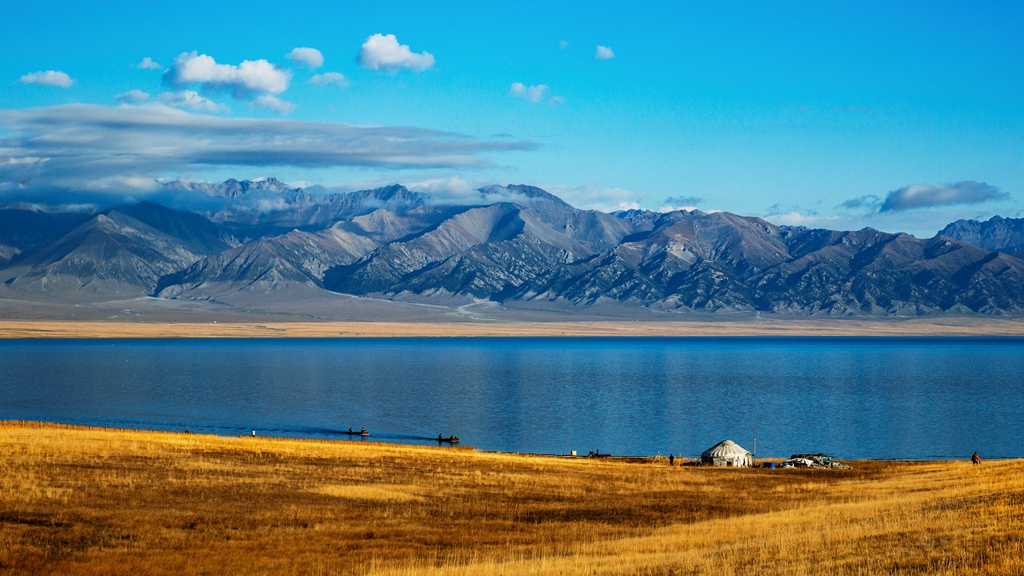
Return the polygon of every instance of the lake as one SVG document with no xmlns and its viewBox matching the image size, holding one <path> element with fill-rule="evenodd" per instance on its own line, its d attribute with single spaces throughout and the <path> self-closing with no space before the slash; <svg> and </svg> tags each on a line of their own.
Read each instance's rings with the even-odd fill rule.
<svg viewBox="0 0 1024 576">
<path fill-rule="evenodd" d="M 967 459 L 976 450 L 984 457 L 1024 457 L 1024 338 L 761 338 L 474 338 L 159 340 L 0 340 L 0 419 L 38 420 L 112 427 L 172 430 L 227 435 L 256 434 L 272 436 L 348 439 L 341 431 L 365 427 L 376 441 L 434 445 L 437 434 L 460 436 L 463 444 L 486 450 L 566 454 L 596 450 L 617 455 L 669 455 L 692 457 L 726 437 L 765 457 L 820 451 L 845 459 Z"/>
</svg>

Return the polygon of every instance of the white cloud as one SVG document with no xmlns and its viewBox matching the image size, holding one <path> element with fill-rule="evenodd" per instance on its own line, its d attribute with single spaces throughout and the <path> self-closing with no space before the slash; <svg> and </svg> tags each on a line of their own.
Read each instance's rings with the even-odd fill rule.
<svg viewBox="0 0 1024 576">
<path fill-rule="evenodd" d="M 546 190 L 559 197 L 574 207 L 609 212 L 633 209 L 639 209 L 641 201 L 648 196 L 646 193 L 611 187 L 600 186 L 593 183 L 586 183 L 577 186 L 555 185 L 541 186 Z"/>
<path fill-rule="evenodd" d="M 65 88 L 72 86 L 74 81 L 69 75 L 61 71 L 48 70 L 44 72 L 42 71 L 30 73 L 20 77 L 19 82 L 25 84 L 32 84 Z"/>
<path fill-rule="evenodd" d="M 225 112 L 229 110 L 226 106 L 215 102 L 200 95 L 194 91 L 186 90 L 184 91 L 163 93 L 158 96 L 160 102 L 172 107 L 186 109 L 194 111 L 215 113 L 218 112 Z"/>
<path fill-rule="evenodd" d="M 563 50 L 567 48 L 569 46 L 569 42 L 564 40 L 560 40 L 562 41 L 559 41 L 559 48 Z"/>
<path fill-rule="evenodd" d="M 767 208 L 762 218 L 777 225 L 815 227 L 833 227 L 844 220 L 840 217 L 823 215 L 812 209 L 802 209 L 798 206 L 777 203 Z"/>
<path fill-rule="evenodd" d="M 446 178 L 429 179 L 421 181 L 411 182 L 406 186 L 411 190 L 423 192 L 431 196 L 436 203 L 464 203 L 471 204 L 480 203 L 480 193 L 475 186 L 456 174 Z"/>
<path fill-rule="evenodd" d="M 780 214 L 773 214 L 765 215 L 763 218 L 775 224 L 790 226 L 804 226 L 809 227 L 824 226 L 828 223 L 835 223 L 841 219 L 835 216 L 824 216 L 814 213 L 805 214 L 795 211 L 791 211 Z"/>
<path fill-rule="evenodd" d="M 677 211 L 682 211 L 691 212 L 699 210 L 698 206 L 688 204 L 680 205 L 668 204 L 656 208 L 654 211 L 661 213 L 665 213 Z"/>
<path fill-rule="evenodd" d="M 509 93 L 514 96 L 526 99 L 534 103 L 538 103 L 542 101 L 550 88 L 546 85 L 542 84 L 538 85 L 528 86 L 520 82 L 514 82 L 510 88 Z"/>
<path fill-rule="evenodd" d="M 153 178 L 142 176 L 120 176 L 114 175 L 93 179 L 88 183 L 87 188 L 90 191 L 119 194 L 130 191 L 139 192 L 143 192 L 153 190 L 156 182 Z"/>
<path fill-rule="evenodd" d="M 615 55 L 611 48 L 609 47 L 598 45 L 596 48 L 594 59 L 597 60 L 607 60 L 615 58 Z"/>
<path fill-rule="evenodd" d="M 432 204 L 443 205 L 477 206 L 488 205 L 500 202 L 529 202 L 529 198 L 519 191 L 496 184 L 492 181 L 468 180 L 457 174 L 444 177 L 432 177 L 427 173 L 407 173 L 404 178 L 396 174 L 385 174 L 372 178 L 325 185 L 323 189 L 333 192 L 347 192 L 377 188 L 390 185 L 401 181 L 408 189 L 428 195 Z"/>
<path fill-rule="evenodd" d="M 293 63 L 303 65 L 315 70 L 321 67 L 324 62 L 324 58 L 322 54 L 318 49 L 307 47 L 297 47 L 292 50 L 286 55 Z"/>
<path fill-rule="evenodd" d="M 135 68 L 142 69 L 162 69 L 162 65 L 158 63 L 153 61 L 149 56 L 142 58 L 142 61 L 135 65 Z"/>
<path fill-rule="evenodd" d="M 962 181 L 957 183 L 936 185 L 922 184 L 914 184 L 889 192 L 878 211 L 882 212 L 893 212 L 959 204 L 974 204 L 1007 198 L 1009 195 L 998 187 L 982 182 Z"/>
<path fill-rule="evenodd" d="M 309 79 L 308 83 L 318 86 L 328 86 L 333 85 L 341 87 L 345 87 L 349 85 L 348 81 L 343 74 L 335 72 L 326 72 L 324 73 L 315 75 Z"/>
<path fill-rule="evenodd" d="M 136 103 L 144 101 L 150 98 L 150 94 L 138 89 L 133 89 L 126 92 L 118 94 L 115 99 L 122 103 Z"/>
<path fill-rule="evenodd" d="M 291 76 L 290 71 L 280 69 L 265 60 L 243 61 L 239 66 L 219 64 L 210 56 L 193 52 L 180 54 L 174 61 L 173 65 L 164 75 L 165 82 L 178 86 L 199 84 L 206 88 L 232 90 L 236 99 L 248 98 L 253 92 L 275 94 L 279 94 L 287 90 Z"/>
<path fill-rule="evenodd" d="M 399 45 L 395 35 L 373 34 L 363 44 L 359 53 L 359 63 L 365 68 L 372 70 L 397 71 L 404 68 L 419 72 L 431 68 L 434 64 L 434 56 L 425 51 L 419 54 L 413 53 L 408 45 Z"/>
<path fill-rule="evenodd" d="M 18 190 L 22 201 L 31 195 L 61 197 L 65 203 L 67 191 L 97 189 L 111 177 L 155 179 L 224 168 L 255 167 L 268 172 L 275 167 L 295 167 L 315 170 L 339 167 L 369 167 L 379 170 L 424 170 L 486 167 L 492 165 L 486 155 L 498 152 L 531 150 L 537 147 L 533 142 L 504 139 L 482 140 L 461 134 L 401 126 L 351 126 L 342 124 L 283 119 L 235 118 L 192 113 L 160 104 L 151 103 L 134 106 L 105 106 L 80 104 L 11 110 L 0 108 L 0 132 L 5 133 L 0 164 L 0 189 Z M 163 93 L 157 99 L 184 108 L 218 106 L 195 93 Z"/>
<path fill-rule="evenodd" d="M 273 95 L 260 95 L 250 102 L 250 107 L 261 108 L 275 113 L 284 115 L 293 111 L 297 106 L 290 102 L 284 101 Z"/>
<path fill-rule="evenodd" d="M 520 82 L 515 82 L 510 87 L 508 94 L 515 97 L 524 99 L 534 103 L 540 103 L 546 100 L 548 104 L 555 106 L 565 102 L 565 98 L 556 94 L 548 97 L 550 87 L 543 84 L 528 86 Z"/>
</svg>

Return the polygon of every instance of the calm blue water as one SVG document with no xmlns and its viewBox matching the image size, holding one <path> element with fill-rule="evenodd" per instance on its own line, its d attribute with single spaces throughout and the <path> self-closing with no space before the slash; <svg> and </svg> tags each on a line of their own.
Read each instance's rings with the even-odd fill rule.
<svg viewBox="0 0 1024 576">
<path fill-rule="evenodd" d="M 368 428 L 371 440 L 427 444 L 440 433 L 460 435 L 464 444 L 487 450 L 553 453 L 598 451 L 616 454 L 695 455 L 726 437 L 751 450 L 756 437 L 758 456 L 785 456 L 795 452 L 826 452 L 841 458 L 966 458 L 976 449 L 985 457 L 1024 457 L 1024 339 L 719 338 L 567 339 L 523 339 L 42 340 L 0 341 L 0 419 L 24 419 L 118 427 L 175 430 L 235 435 L 256 432 L 268 436 L 343 438 L 341 430 Z"/>
</svg>

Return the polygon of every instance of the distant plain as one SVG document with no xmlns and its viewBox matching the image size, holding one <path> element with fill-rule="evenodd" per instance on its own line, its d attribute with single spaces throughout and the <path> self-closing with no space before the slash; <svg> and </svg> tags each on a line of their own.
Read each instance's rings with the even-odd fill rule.
<svg viewBox="0 0 1024 576">
<path fill-rule="evenodd" d="M 170 338 L 331 337 L 398 337 L 581 336 L 940 336 L 1024 336 L 1024 318 L 993 318 L 972 316 L 938 318 L 869 320 L 861 319 L 776 319 L 661 321 L 553 321 L 539 322 L 496 320 L 404 321 L 356 322 L 321 321 L 213 322 L 158 322 L 113 320 L 109 321 L 0 320 L 0 338 Z"/>
</svg>

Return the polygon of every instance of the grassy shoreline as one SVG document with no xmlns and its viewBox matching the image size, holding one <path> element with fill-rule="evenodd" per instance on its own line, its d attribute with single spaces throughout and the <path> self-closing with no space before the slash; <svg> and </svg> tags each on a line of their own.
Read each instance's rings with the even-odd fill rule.
<svg viewBox="0 0 1024 576">
<path fill-rule="evenodd" d="M 1024 572 L 1024 460 L 987 462 L 976 468 L 965 462 L 854 462 L 852 470 L 777 470 L 670 467 L 665 463 L 599 461 L 354 442 L 225 437 L 5 422 L 0 427 L 0 573 L 21 574 L 454 574 L 1018 574 Z"/>
<path fill-rule="evenodd" d="M 145 322 L 97 321 L 0 320 L 0 339 L 35 338 L 266 338 L 436 337 L 627 336 L 917 336 L 1024 336 L 1024 318 L 997 318 L 951 317 L 945 318 L 885 319 L 879 320 L 849 319 L 754 319 L 743 321 L 703 321 L 691 320 L 648 322 L 614 321 L 533 322 L 325 322 L 321 321 L 260 323 L 254 322 Z"/>
<path fill-rule="evenodd" d="M 254 437 L 243 432 L 237 435 L 148 428 L 120 428 L 60 422 L 29 420 L 0 420 L 0 428 L 11 427 L 31 429 L 49 429 L 75 431 L 87 431 L 132 434 L 164 434 L 176 437 L 183 435 L 196 438 L 257 440 L 271 442 L 294 442 L 331 445 L 338 444 L 349 446 L 406 448 L 413 449 L 463 451 L 484 455 L 488 454 L 544 458 L 577 459 L 586 458 L 584 454 L 571 455 L 567 453 L 513 452 L 479 449 L 469 444 L 415 444 L 369 439 L 344 436 L 329 438 L 274 436 L 263 434 Z M 640 454 L 604 454 L 599 460 L 603 461 L 637 463 L 648 463 L 668 458 L 659 454 L 655 456 Z M 945 458 L 866 458 L 848 462 L 943 463 L 954 463 L 968 460 Z M 695 453 L 675 455 L 675 466 L 682 467 L 690 465 L 700 457 Z M 756 458 L 756 467 L 765 462 L 780 463 L 789 457 L 782 455 L 771 455 Z M 1024 461 L 1024 459 L 1013 456 L 1003 457 L 986 456 L 986 461 Z"/>
</svg>

